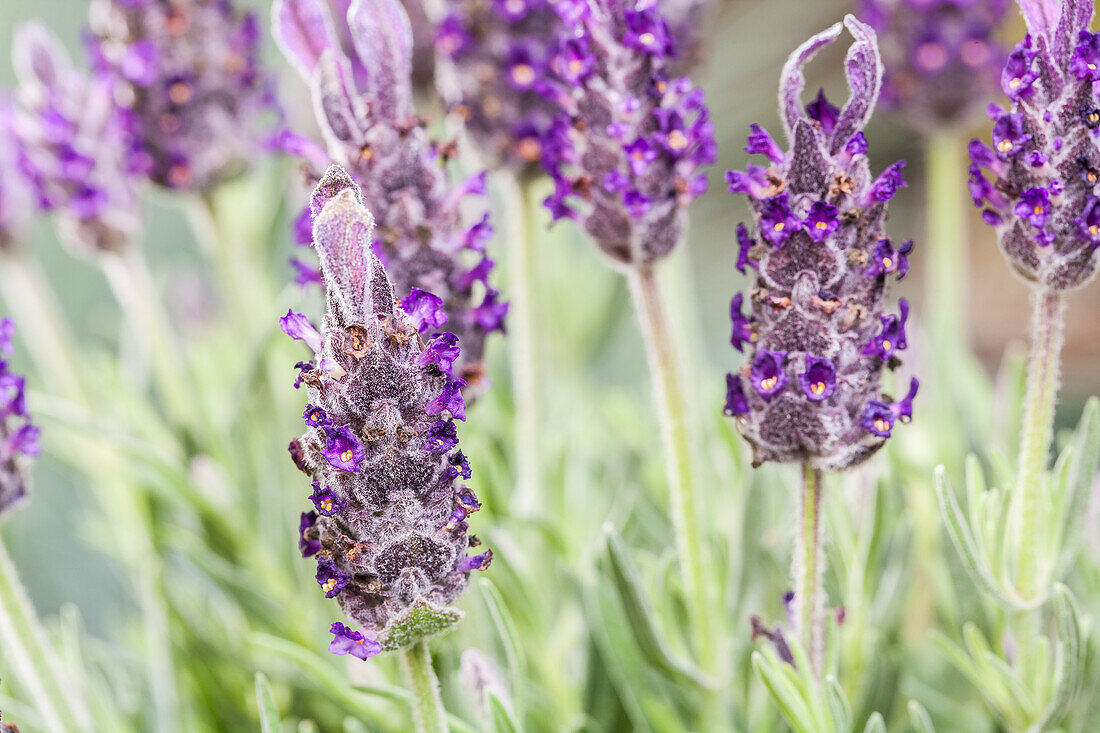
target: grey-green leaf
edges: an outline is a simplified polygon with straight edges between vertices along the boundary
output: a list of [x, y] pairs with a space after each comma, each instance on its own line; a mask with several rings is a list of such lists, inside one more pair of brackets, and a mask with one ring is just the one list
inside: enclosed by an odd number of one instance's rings
[[280, 718], [270, 683], [267, 677], [261, 672], [257, 672], [255, 676], [255, 692], [261, 724], [261, 733], [278, 733], [280, 728]]

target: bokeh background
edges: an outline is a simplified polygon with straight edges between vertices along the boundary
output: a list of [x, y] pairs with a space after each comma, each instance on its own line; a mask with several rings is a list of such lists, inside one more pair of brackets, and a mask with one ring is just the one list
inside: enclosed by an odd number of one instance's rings
[[[721, 375], [741, 360], [728, 346], [728, 303], [731, 295], [749, 284], [735, 269], [734, 227], [748, 214], [743, 199], [726, 192], [722, 173], [745, 165], [744, 136], [752, 121], [778, 132], [775, 91], [781, 65], [796, 45], [852, 10], [850, 3], [833, 0], [714, 0], [703, 33], [704, 61], [694, 78], [707, 91], [720, 149], [720, 162], [711, 170], [711, 190], [694, 205], [689, 241], [670, 266], [686, 270], [689, 293], [681, 293], [681, 310], [692, 314], [696, 354], [706, 362], [693, 371], [714, 377], [696, 388], [720, 411], [724, 388]], [[78, 481], [48, 457], [37, 466], [37, 497], [6, 530], [13, 554], [42, 614], [54, 615], [65, 600], [78, 602], [91, 632], [110, 636], [114, 619], [128, 604], [124, 583], [111, 562], [92, 549], [109, 538], [83, 536], [88, 530], [79, 518], [91, 509]], [[985, 369], [994, 374], [1006, 350], [1025, 338], [1029, 308], [1027, 288], [1011, 274], [976, 209], [968, 208], [970, 265], [965, 309], [957, 315]], [[877, 115], [867, 130], [874, 169], [880, 170], [897, 158], [905, 158], [908, 186], [891, 202], [890, 235], [897, 240], [913, 237], [917, 242], [913, 271], [899, 289], [916, 306], [918, 334], [909, 340], [917, 362], [937, 347], [919, 335], [920, 309], [934, 289], [923, 279], [925, 167], [920, 139], [890, 115]], [[40, 221], [28, 246], [64, 298], [63, 307], [82, 338], [109, 347], [119, 339], [119, 313], [98, 268], [63, 251], [50, 222]], [[197, 249], [180, 208], [153, 195], [141, 244], [171, 305], [198, 325], [217, 310], [204, 300]], [[585, 276], [599, 285], [597, 306], [610, 313], [595, 366], [597, 377], [635, 401], [648, 399], [646, 370], [625, 286], [615, 275], [602, 270]], [[1058, 420], [1064, 425], [1076, 420], [1086, 396], [1100, 391], [1100, 286], [1093, 284], [1071, 297], [1064, 362], [1064, 386]], [[88, 7], [80, 0], [1, 1], [0, 6], [0, 86], [12, 84], [11, 30], [29, 18], [41, 18], [80, 57], [80, 35]], [[267, 38], [265, 54], [280, 76], [284, 103], [295, 127], [311, 128], [306, 90]], [[564, 251], [539, 253], [538, 269], [568, 281], [568, 268], [599, 268], [595, 259], [574, 237], [560, 236], [548, 242]], [[822, 85], [832, 99], [843, 99], [842, 42], [824, 52], [809, 71], [808, 91]], [[288, 234], [271, 242], [272, 257], [284, 262], [292, 249]], [[290, 164], [265, 163], [260, 175], [294, 175]], [[553, 318], [559, 304], [545, 293], [540, 310], [544, 318]], [[988, 124], [960, 133], [961, 146], [971, 136], [988, 137]], [[1006, 39], [1022, 36], [1022, 25], [1015, 18], [1005, 30]], [[269, 17], [269, 3], [240, 1]], [[502, 344], [494, 343], [490, 357], [503, 362]], [[287, 419], [287, 436], [296, 430], [292, 414]], [[958, 180], [958, 196], [966, 196], [966, 181]], [[280, 304], [272, 304], [272, 329]], [[559, 348], [552, 339], [543, 348]]]

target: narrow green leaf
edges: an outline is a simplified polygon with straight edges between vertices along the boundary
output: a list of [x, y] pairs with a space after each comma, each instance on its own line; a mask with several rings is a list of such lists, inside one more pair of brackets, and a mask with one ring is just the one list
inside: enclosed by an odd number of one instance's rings
[[255, 691], [261, 726], [262, 733], [278, 733], [280, 729], [280, 718], [270, 683], [267, 677], [261, 672], [256, 672], [255, 677]]
[[869, 718], [864, 729], [864, 733], [887, 733], [885, 722], [881, 714], [875, 711]]
[[851, 706], [843, 690], [840, 686], [835, 676], [829, 674], [826, 679], [826, 687], [827, 699], [835, 733], [846, 733], [851, 730], [853, 722]]
[[1068, 474], [1066, 508], [1063, 527], [1063, 551], [1060, 560], [1060, 568], [1063, 572], [1069, 568], [1079, 549], [1084, 535], [1086, 512], [1093, 482], [1100, 464], [1100, 398], [1094, 397], [1089, 398], [1078, 427]]
[[[343, 725], [344, 733], [370, 733], [370, 732], [366, 725], [357, 719], [352, 717], [346, 717]], [[300, 725], [299, 727], [299, 733], [303, 733]]]
[[523, 709], [522, 705], [523, 683], [526, 672], [526, 658], [520, 638], [511, 615], [508, 610], [499, 591], [489, 578], [482, 578], [486, 582], [480, 583], [486, 607], [504, 651], [508, 666], [512, 699], [519, 710]]
[[976, 585], [1011, 610], [1028, 610], [1040, 604], [1041, 598], [1026, 604], [1013, 593], [1007, 593], [991, 572], [981, 551], [976, 543], [960, 507], [946, 478], [944, 466], [936, 467], [935, 476], [936, 492], [947, 531], [969, 575]]
[[490, 730], [494, 733], [519, 733], [521, 729], [512, 713], [501, 699], [491, 690], [487, 690], [485, 694], [485, 702], [491, 726]]
[[608, 524], [605, 528], [606, 551], [604, 557], [620, 602], [628, 620], [639, 650], [649, 662], [675, 681], [687, 682], [699, 688], [713, 689], [715, 683], [695, 666], [673, 655], [660, 635], [654, 620], [655, 615], [645, 596], [639, 574], [625, 550], [615, 529]]
[[911, 725], [915, 733], [936, 733], [930, 716], [923, 706], [915, 700], [909, 700], [907, 707]]
[[784, 664], [770, 649], [762, 651], [753, 651], [751, 658], [753, 669], [768, 689], [784, 717], [794, 730], [800, 733], [820, 733], [816, 725], [805, 700], [803, 700], [798, 690], [783, 673], [779, 666]]
[[1040, 725], [1042, 729], [1052, 728], [1060, 723], [1072, 706], [1084, 675], [1086, 659], [1087, 645], [1082, 643], [1081, 622], [1074, 598], [1068, 588], [1061, 584], [1056, 584], [1054, 590], [1055, 612], [1059, 635], [1056, 648], [1056, 665], [1053, 684], [1054, 696], [1043, 715]]

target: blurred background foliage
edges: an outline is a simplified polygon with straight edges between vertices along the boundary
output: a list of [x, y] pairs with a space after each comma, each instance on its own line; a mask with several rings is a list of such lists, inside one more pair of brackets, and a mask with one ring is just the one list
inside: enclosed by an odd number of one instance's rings
[[[728, 300], [750, 283], [734, 270], [733, 229], [747, 212], [722, 184], [722, 171], [744, 166], [743, 137], [751, 121], [779, 130], [774, 94], [781, 65], [794, 46], [851, 10], [844, 1], [713, 1], [698, 83], [707, 90], [721, 152], [708, 192], [693, 208], [689, 241], [662, 273], [673, 290], [695, 412], [715, 612], [723, 627], [721, 688], [709, 693], [680, 663], [687, 658], [657, 431], [641, 343], [624, 283], [566, 223], [540, 239], [536, 265], [544, 477], [538, 514], [519, 517], [509, 508], [512, 410], [504, 339], [494, 339], [488, 349], [494, 389], [471, 410], [463, 441], [484, 506], [472, 525], [496, 553], [492, 571], [477, 578], [462, 605], [469, 619], [434, 646], [449, 711], [469, 721], [476, 715], [458, 673], [462, 649], [480, 648], [502, 668], [517, 714], [529, 730], [674, 730], [687, 726], [702, 694], [719, 695], [734, 730], [784, 730], [784, 724], [749, 667], [751, 613], [780, 622], [787, 588], [795, 469], [748, 470], [747, 453], [721, 411], [725, 372], [740, 360], [728, 347]], [[155, 723], [138, 614], [141, 603], [118, 552], [128, 532], [81, 467], [78, 432], [91, 429], [117, 444], [146, 511], [161, 571], [180, 731], [258, 729], [252, 674], [259, 669], [271, 679], [275, 704], [287, 721], [311, 718], [322, 731], [357, 730], [349, 715], [370, 730], [407, 730], [394, 659], [349, 665], [324, 653], [327, 625], [339, 612], [315, 592], [311, 565], [297, 558], [295, 528], [308, 488], [284, 454], [305, 397], [290, 387], [299, 350], [278, 332], [276, 318], [290, 306], [316, 315], [320, 298], [291, 284], [289, 220], [306, 195], [293, 161], [272, 159], [216, 195], [217, 233], [226, 257], [218, 276], [194, 238], [195, 205], [151, 191], [141, 244], [178, 334], [175, 353], [194, 385], [193, 419], [185, 426], [166, 425], [151, 399], [147, 372], [98, 268], [63, 251], [49, 222], [40, 221], [28, 247], [61, 299], [93, 397], [90, 409], [78, 409], [31, 375], [31, 403], [43, 426], [46, 452], [36, 467], [36, 496], [1, 532], [41, 615], [55, 620], [70, 605], [78, 609], [90, 685], [136, 730], [173, 730]], [[962, 385], [985, 412], [959, 415], [929, 385], [914, 419], [867, 468], [830, 479], [828, 597], [848, 612], [834, 643], [858, 728], [877, 709], [894, 730], [907, 730], [906, 701], [919, 699], [942, 731], [995, 731], [979, 697], [927, 638], [933, 626], [956, 637], [962, 619], [989, 619], [981, 599], [966, 590], [958, 563], [939, 529], [931, 471], [941, 461], [956, 473], [974, 444], [1014, 450], [1012, 370], [1001, 366], [1026, 335], [1028, 292], [1009, 272], [976, 211], [970, 211], [968, 303], [960, 318], [984, 367], [984, 377]], [[1100, 289], [1093, 285], [1071, 298], [1059, 426], [1075, 426], [1085, 397], [1100, 390]], [[924, 186], [921, 140], [882, 114], [867, 128], [876, 170], [903, 156], [909, 185], [891, 204], [890, 234], [923, 243]], [[77, 55], [87, 6], [78, 0], [0, 3], [0, 84], [11, 84], [10, 31], [19, 21], [40, 17]], [[1094, 538], [1069, 579], [1085, 611], [1100, 615], [1100, 551]], [[265, 55], [281, 77], [284, 102], [297, 128], [313, 125], [306, 92], [267, 39]], [[842, 97], [841, 47], [829, 49], [811, 68], [808, 85]], [[659, 648], [646, 645], [626, 591], [642, 587]], [[1070, 730], [1100, 730], [1100, 701], [1083, 702]], [[901, 292], [918, 306], [926, 296], [919, 253]], [[912, 337], [913, 364], [935, 364], [937, 344]], [[0, 709], [18, 721], [21, 706], [0, 686]], [[621, 583], [623, 555], [639, 583]], [[1086, 689], [1096, 692], [1100, 677], [1093, 663]], [[1094, 497], [1090, 528], [1099, 526]]]

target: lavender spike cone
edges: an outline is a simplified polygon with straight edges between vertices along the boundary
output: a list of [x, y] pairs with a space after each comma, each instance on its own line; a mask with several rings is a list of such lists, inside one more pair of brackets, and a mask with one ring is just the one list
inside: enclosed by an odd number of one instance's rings
[[455, 420], [465, 420], [461, 380], [452, 374], [459, 347], [451, 334], [439, 334], [425, 344], [415, 321], [398, 303], [382, 264], [370, 250], [373, 219], [362, 203], [360, 190], [344, 169], [332, 166], [313, 194], [314, 235], [328, 296], [328, 310], [317, 333], [304, 317], [291, 313], [281, 322], [285, 332], [310, 344], [319, 361], [302, 365], [301, 382], [307, 386], [306, 433], [290, 445], [296, 464], [313, 479], [312, 511], [301, 516], [302, 554], [318, 558], [317, 583], [364, 632], [334, 624], [331, 651], [365, 658], [381, 651], [402, 648], [449, 627], [462, 616], [451, 604], [465, 591], [470, 571], [487, 568], [492, 558], [491, 550], [468, 557], [467, 550], [479, 543], [468, 531], [466, 517], [481, 506], [463, 480], [470, 477], [470, 467], [458, 446]]
[[974, 121], [997, 86], [1005, 53], [995, 36], [1008, 11], [1009, 0], [860, 0], [856, 7], [859, 18], [875, 29], [883, 57], [885, 72], [879, 104], [884, 108], [896, 111], [901, 122], [922, 132], [930, 132]]
[[1002, 250], [1018, 274], [1044, 288], [1060, 292], [1080, 288], [1096, 274], [1100, 242], [1100, 104], [1094, 86], [1100, 75], [1100, 36], [1087, 30], [1093, 15], [1093, 2], [1067, 0], [1063, 2], [1022, 2], [1029, 33], [1014, 49], [1002, 73], [1002, 87], [1012, 103], [1009, 110], [990, 104], [989, 113], [993, 121], [992, 147], [976, 140], [971, 143], [970, 191], [976, 206], [983, 207], [983, 219], [997, 231]]
[[862, 129], [873, 112], [881, 82], [882, 67], [873, 30], [849, 15], [844, 23], [855, 39], [846, 61], [851, 97], [843, 109], [837, 109], [821, 94], [804, 110], [799, 98], [804, 82], [802, 67], [823, 47], [836, 41], [841, 31], [840, 23], [810, 40], [790, 56], [781, 79], [780, 107], [791, 149], [783, 151], [760, 126], [753, 125], [747, 151], [767, 155], [771, 165], [727, 174], [730, 191], [747, 195], [755, 217], [752, 232], [740, 225], [738, 269], [756, 268], [757, 282], [751, 293], [751, 314], [743, 315], [741, 294], [731, 303], [732, 345], [740, 351], [749, 344], [748, 359], [739, 372], [727, 376], [726, 414], [737, 417], [738, 428], [754, 449], [754, 466], [766, 461], [807, 462], [815, 469], [842, 470], [864, 461], [882, 446], [897, 421], [908, 422], [918, 381], [912, 378], [907, 395], [897, 401], [882, 394], [881, 372], [899, 366], [898, 352], [906, 347], [907, 302], [900, 300], [900, 315], [883, 313], [888, 280], [906, 275], [911, 241], [896, 246], [883, 234], [888, 202], [902, 182], [900, 160], [875, 178], [871, 176]]
[[486, 191], [483, 172], [456, 186], [450, 183], [445, 165], [452, 150], [429, 139], [423, 121], [414, 116], [411, 76], [412, 37], [406, 12], [396, 0], [356, 0], [344, 6], [342, 18], [320, 0], [278, 0], [273, 7], [274, 34], [284, 53], [310, 83], [326, 149], [301, 136], [287, 135], [286, 147], [306, 157], [312, 175], [319, 176], [330, 160], [344, 167], [360, 186], [364, 200], [376, 218], [377, 232], [373, 251], [385, 265], [408, 312], [413, 315], [433, 299], [442, 299], [443, 307], [436, 322], [416, 324], [434, 329], [444, 324], [462, 341], [463, 353], [457, 368], [471, 397], [486, 386], [481, 361], [487, 335], [503, 329], [508, 306], [489, 282], [494, 263], [484, 248], [493, 231], [487, 215], [471, 223], [462, 213], [463, 204]]
[[167, 0], [94, 0], [90, 10], [91, 32], [86, 44], [96, 73], [112, 81], [119, 104], [134, 113], [137, 138], [150, 163], [149, 177], [159, 185], [178, 190], [206, 190], [246, 169], [264, 150], [270, 137], [267, 127], [276, 110], [272, 81], [260, 68], [260, 27], [255, 14], [239, 12], [229, 0], [190, 0], [184, 3]]

